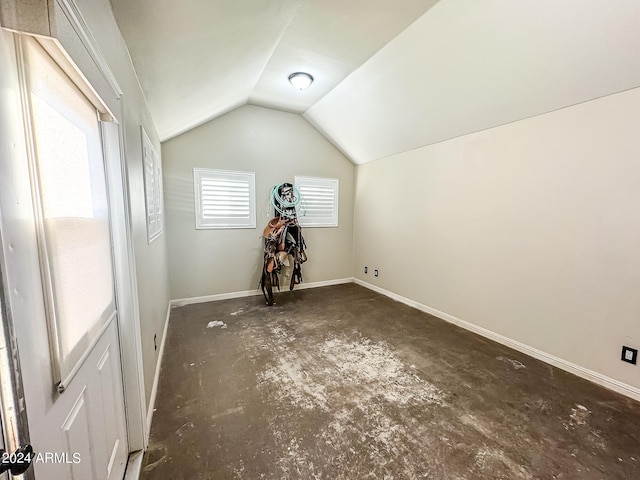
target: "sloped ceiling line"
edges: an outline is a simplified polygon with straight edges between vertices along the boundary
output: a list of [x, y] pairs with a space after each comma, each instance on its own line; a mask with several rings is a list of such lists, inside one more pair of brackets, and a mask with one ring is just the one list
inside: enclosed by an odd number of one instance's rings
[[288, 30], [289, 30], [297, 15], [299, 7], [298, 4], [294, 9], [294, 11], [290, 14], [289, 19], [283, 27], [280, 33], [274, 41], [271, 49], [262, 66], [259, 71], [259, 74], [253, 86], [252, 92], [255, 89], [263, 76], [266, 69], [268, 65], [271, 61], [276, 51], [281, 44]]
[[[136, 68], [161, 140], [167, 139], [247, 103], [301, 114], [355, 163], [359, 164], [537, 115], [640, 86], [640, 27], [640, 3], [636, 0], [539, 0], [519, 3], [512, 0], [375, 0], [186, 0], [110, 0]], [[296, 70], [308, 71], [316, 78], [311, 88], [300, 93], [288, 84], [287, 75]]]
[[[181, 3], [170, 0], [111, 0], [116, 19], [127, 44], [161, 140], [164, 141], [246, 103], [297, 113], [302, 113], [330, 91], [349, 74], [433, 5], [437, 0], [324, 0], [187, 0]], [[315, 79], [313, 86], [302, 93], [292, 88], [287, 80], [288, 74], [298, 70], [310, 71]]]
[[636, 60], [640, 46], [640, 2], [629, 0], [606, 2], [599, 0], [538, 0], [534, 2], [512, 2], [508, 0], [442, 0], [308, 110], [304, 116], [359, 164], [556, 110], [640, 86], [640, 63]]

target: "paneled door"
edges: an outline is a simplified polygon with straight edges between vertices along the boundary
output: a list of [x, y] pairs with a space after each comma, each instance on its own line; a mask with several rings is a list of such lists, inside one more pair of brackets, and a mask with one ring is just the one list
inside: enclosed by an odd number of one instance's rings
[[[36, 480], [114, 480], [123, 478], [128, 452], [119, 338], [107, 176], [105, 172], [102, 119], [109, 116], [96, 94], [69, 62], [33, 37], [13, 37], [5, 32], [0, 45], [4, 51], [14, 46], [16, 81], [21, 94], [18, 100], [8, 96], [0, 100], [0, 110], [5, 117], [11, 117], [12, 108], [19, 104], [17, 118], [24, 130], [11, 129], [0, 132], [0, 146], [12, 144], [13, 154], [0, 156], [0, 188], [5, 189], [0, 196], [8, 287], [12, 294], [10, 309], [16, 326], [31, 443], [35, 452], [33, 465]], [[5, 83], [11, 84], [12, 79], [2, 78]]]

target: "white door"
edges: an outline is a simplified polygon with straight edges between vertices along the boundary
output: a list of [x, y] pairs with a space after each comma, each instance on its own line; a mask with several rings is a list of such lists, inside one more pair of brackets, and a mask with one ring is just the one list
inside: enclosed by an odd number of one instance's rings
[[[10, 308], [16, 327], [31, 444], [35, 452], [33, 467], [37, 480], [56, 480], [123, 479], [128, 453], [113, 267], [111, 230], [100, 118], [106, 115], [93, 90], [62, 60], [62, 68], [34, 38], [18, 38], [2, 32], [0, 42], [0, 67], [10, 67], [1, 74], [0, 82], [9, 85], [9, 93], [17, 83], [22, 98], [7, 94], [0, 99], [0, 115], [11, 128], [0, 129], [0, 147], [11, 154], [0, 156], [0, 212], [2, 220], [7, 289], [12, 293]], [[17, 55], [14, 66], [8, 54], [15, 44]]]

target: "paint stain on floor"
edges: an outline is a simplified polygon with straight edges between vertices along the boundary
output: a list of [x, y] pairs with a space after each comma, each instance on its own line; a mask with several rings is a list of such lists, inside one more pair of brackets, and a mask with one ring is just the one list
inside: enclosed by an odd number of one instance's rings
[[144, 458], [142, 479], [458, 479], [632, 479], [639, 470], [640, 430], [640, 404], [358, 286], [352, 284], [282, 293], [274, 307], [265, 307], [260, 296], [181, 307], [172, 311], [149, 447]]
[[268, 347], [276, 354], [275, 363], [264, 368], [258, 375], [258, 388], [266, 392], [266, 401], [285, 406], [287, 410], [317, 411], [323, 413], [324, 423], [313, 435], [313, 453], [303, 447], [305, 439], [290, 435], [286, 415], [277, 414], [272, 417], [271, 428], [274, 435], [288, 443], [286, 454], [276, 460], [284, 478], [320, 478], [324, 464], [341, 465], [349, 471], [334, 470], [335, 478], [359, 475], [363, 478], [383, 472], [390, 478], [402, 471], [402, 478], [418, 478], [423, 472], [415, 469], [425, 462], [415, 457], [425, 442], [434, 443], [434, 439], [427, 434], [428, 426], [417, 423], [414, 411], [445, 405], [446, 393], [441, 391], [403, 362], [385, 342], [374, 342], [355, 331], [350, 338], [332, 336], [301, 353], [297, 348], [288, 348], [282, 342], [294, 341], [291, 337], [274, 335]]

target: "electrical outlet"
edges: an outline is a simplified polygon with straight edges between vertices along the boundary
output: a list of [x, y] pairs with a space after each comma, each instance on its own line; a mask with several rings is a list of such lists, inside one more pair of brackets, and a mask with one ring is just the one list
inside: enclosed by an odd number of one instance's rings
[[154, 351], [158, 350], [157, 349], [157, 334], [154, 334], [153, 340], [154, 342]]
[[368, 274], [368, 266], [365, 266], [364, 269], [364, 273], [367, 274]]
[[622, 351], [621, 360], [636, 365], [637, 361], [638, 350], [627, 346], [623, 346]]
[[379, 272], [378, 269], [375, 269], [374, 272], [374, 276], [377, 277], [379, 276]]

